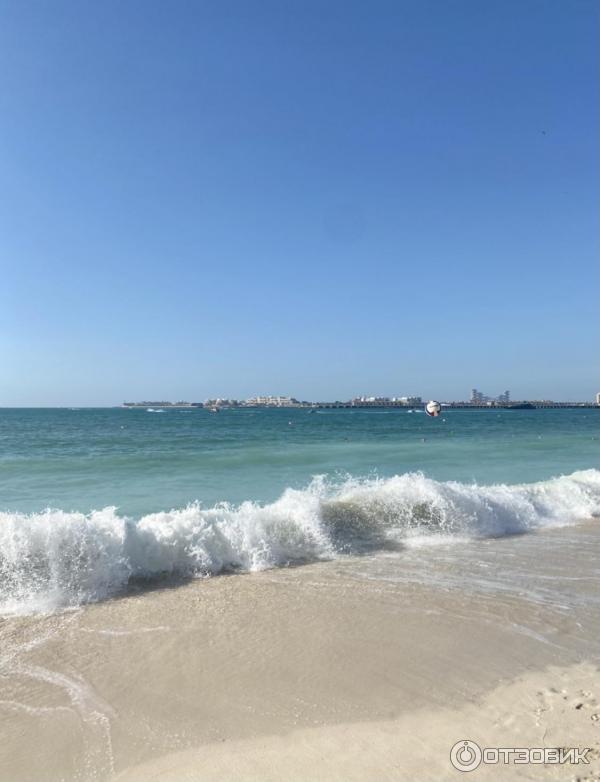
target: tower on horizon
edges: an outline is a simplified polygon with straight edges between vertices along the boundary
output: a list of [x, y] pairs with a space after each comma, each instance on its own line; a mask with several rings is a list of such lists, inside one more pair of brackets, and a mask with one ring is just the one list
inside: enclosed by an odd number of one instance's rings
[[471, 394], [471, 398], [470, 400], [472, 404], [485, 404], [491, 401], [495, 401], [502, 404], [506, 404], [510, 403], [510, 392], [508, 389], [495, 398], [492, 398], [484, 394], [475, 388], [473, 388]]

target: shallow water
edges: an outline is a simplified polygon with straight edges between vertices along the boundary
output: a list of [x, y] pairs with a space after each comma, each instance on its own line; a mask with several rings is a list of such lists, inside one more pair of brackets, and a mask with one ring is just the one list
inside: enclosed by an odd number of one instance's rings
[[[600, 472], [598, 468], [600, 417], [597, 410], [483, 411], [447, 411], [439, 420], [403, 410], [335, 410], [310, 413], [306, 410], [231, 410], [215, 415], [203, 410], [165, 410], [162, 414], [142, 409], [101, 409], [93, 410], [0, 410], [0, 607], [4, 612], [45, 611], [110, 597], [126, 588], [132, 579], [200, 576], [235, 570], [262, 570], [270, 567], [428, 547], [451, 540], [493, 539], [586, 520], [600, 514]], [[408, 562], [405, 558], [394, 565], [400, 574]]]
[[273, 502], [287, 487], [304, 488], [315, 474], [389, 477], [407, 472], [423, 471], [429, 478], [486, 484], [533, 482], [600, 465], [600, 410], [450, 410], [437, 419], [404, 410], [322, 410], [313, 414], [306, 410], [231, 409], [216, 415], [202, 409], [182, 410], [172, 409], [150, 414], [147, 409], [0, 409], [0, 510], [31, 512], [51, 507], [83, 512], [116, 505], [123, 514], [133, 516], [180, 507], [197, 500], [208, 506], [221, 501], [237, 503], [247, 500]]

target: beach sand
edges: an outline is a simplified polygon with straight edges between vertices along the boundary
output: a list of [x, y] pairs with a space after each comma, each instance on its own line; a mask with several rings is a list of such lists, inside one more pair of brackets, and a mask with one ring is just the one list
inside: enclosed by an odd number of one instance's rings
[[[597, 609], [600, 523], [502, 539], [407, 554], [404, 571], [401, 551], [386, 558], [348, 559], [246, 575], [231, 575], [150, 589], [140, 587], [123, 597], [50, 616], [4, 618], [0, 625], [0, 780], [170, 780], [430, 780], [496, 778], [600, 780], [600, 613]], [[465, 775], [451, 767], [450, 748], [466, 738], [484, 747], [589, 747], [590, 765], [484, 765]], [[465, 572], [475, 560], [494, 577], [470, 582]], [[388, 573], [402, 572], [402, 579], [381, 576], [382, 561]]]

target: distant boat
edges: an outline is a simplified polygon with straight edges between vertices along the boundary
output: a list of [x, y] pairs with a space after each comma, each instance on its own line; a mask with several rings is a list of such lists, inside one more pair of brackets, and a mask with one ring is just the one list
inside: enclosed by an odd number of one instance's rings
[[218, 413], [220, 412], [220, 408], [217, 406], [213, 406], [209, 408], [209, 411], [212, 413]]

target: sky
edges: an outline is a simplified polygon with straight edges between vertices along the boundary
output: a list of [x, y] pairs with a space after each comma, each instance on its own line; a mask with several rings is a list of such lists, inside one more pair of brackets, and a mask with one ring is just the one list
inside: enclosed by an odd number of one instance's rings
[[510, 388], [514, 398], [590, 399], [600, 390], [598, 169], [598, 29], [600, 5], [596, 0], [373, 0], [139, 1], [0, 0], [0, 405], [99, 405], [139, 399], [189, 399], [287, 394], [303, 399], [346, 399], [356, 395], [418, 395], [441, 399], [467, 399], [473, 386], [492, 396]]

